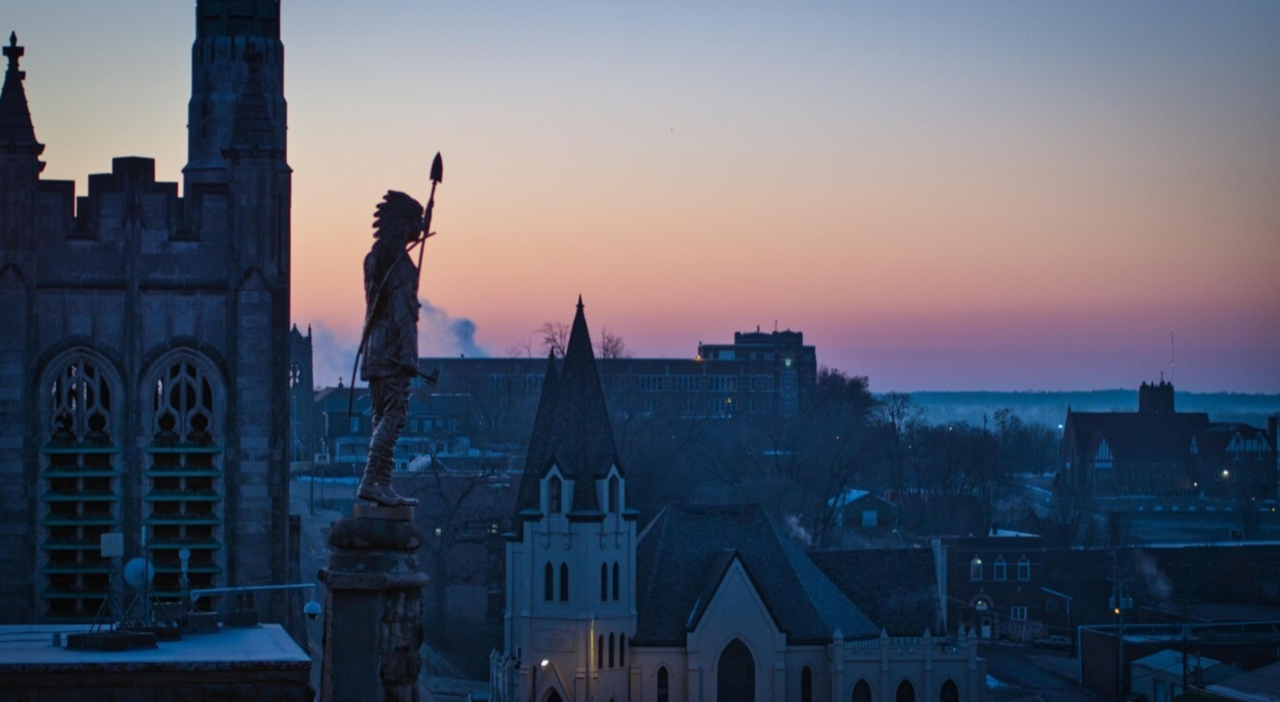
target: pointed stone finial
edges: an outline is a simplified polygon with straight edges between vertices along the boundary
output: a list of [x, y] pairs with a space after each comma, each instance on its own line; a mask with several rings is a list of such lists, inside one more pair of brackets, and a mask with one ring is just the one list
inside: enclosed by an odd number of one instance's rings
[[583, 300], [581, 294], [579, 294], [577, 305], [577, 311], [582, 312], [584, 308]]
[[4, 47], [2, 54], [8, 58], [9, 66], [9, 70], [18, 70], [19, 59], [24, 55], [24, 47], [17, 45], [16, 31], [11, 31], [8, 46]]

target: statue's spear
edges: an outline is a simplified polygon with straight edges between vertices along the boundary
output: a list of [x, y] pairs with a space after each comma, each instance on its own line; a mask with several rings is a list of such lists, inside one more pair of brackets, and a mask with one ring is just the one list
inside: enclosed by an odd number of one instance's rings
[[[442, 155], [438, 151], [433, 160], [430, 173], [432, 184], [428, 203], [424, 212], [420, 234], [410, 246], [406, 253], [416, 246], [420, 246], [417, 267], [420, 276], [426, 239], [434, 235], [430, 230], [436, 187], [443, 179]], [[353, 415], [354, 395], [360, 358], [363, 353], [372, 329], [372, 323], [382, 302], [382, 292], [395, 264], [393, 263], [381, 280], [376, 294], [368, 312], [353, 365], [352, 382], [349, 394], [348, 417]], [[430, 380], [433, 386], [438, 375], [438, 370]], [[397, 258], [396, 263], [401, 259]]]

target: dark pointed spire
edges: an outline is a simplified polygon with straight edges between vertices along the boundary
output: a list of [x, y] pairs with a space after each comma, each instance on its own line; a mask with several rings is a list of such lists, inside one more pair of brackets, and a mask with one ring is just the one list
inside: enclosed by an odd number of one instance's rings
[[36, 141], [34, 130], [23, 85], [25, 74], [19, 67], [20, 58], [25, 54], [25, 48], [17, 44], [16, 32], [11, 32], [8, 46], [3, 47], [3, 55], [9, 60], [0, 94], [0, 149], [9, 151], [18, 150], [33, 150], [37, 155], [43, 151], [44, 146]]
[[523, 510], [539, 508], [539, 484], [543, 471], [548, 468], [551, 460], [551, 436], [557, 395], [559, 384], [559, 374], [553, 348], [549, 354], [540, 397], [535, 416], [534, 425], [530, 441], [517, 503], [517, 513]]
[[248, 66], [246, 81], [236, 107], [235, 119], [230, 144], [230, 151], [245, 151], [271, 154], [280, 153], [276, 142], [276, 130], [269, 111], [267, 98], [262, 82], [263, 52], [254, 45], [250, 45], [244, 52], [244, 58]]
[[567, 346], [564, 363], [561, 371], [552, 438], [554, 459], [577, 483], [574, 491], [573, 510], [600, 510], [595, 487], [590, 481], [604, 477], [615, 460], [616, 452], [611, 426], [582, 304], [580, 299]]
[[550, 359], [536, 418], [518, 504], [518, 510], [538, 509], [539, 482], [553, 463], [569, 478], [575, 481], [571, 511], [583, 513], [600, 511], [595, 481], [606, 476], [611, 466], [616, 464], [616, 449], [602, 387], [596, 366], [590, 337], [580, 296], [562, 365], [556, 375], [554, 358]]

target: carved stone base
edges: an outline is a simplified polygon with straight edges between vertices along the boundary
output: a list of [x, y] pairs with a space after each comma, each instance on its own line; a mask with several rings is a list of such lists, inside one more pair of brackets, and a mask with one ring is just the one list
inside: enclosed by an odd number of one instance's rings
[[357, 519], [369, 519], [395, 521], [413, 521], [415, 513], [414, 506], [404, 506], [390, 507], [368, 502], [356, 502], [353, 507], [353, 517]]
[[[320, 579], [326, 586], [325, 625], [320, 697], [323, 702], [418, 702], [419, 696], [417, 680], [421, 665], [418, 650], [423, 638], [421, 623], [421, 592], [428, 579], [418, 568], [416, 553], [422, 536], [408, 519], [412, 516], [412, 507], [391, 508], [357, 504], [356, 517], [340, 520], [329, 531], [328, 541], [331, 549], [327, 568], [320, 570]], [[362, 516], [361, 509], [383, 511], [383, 517]], [[385, 512], [399, 512], [409, 517], [392, 517]]]

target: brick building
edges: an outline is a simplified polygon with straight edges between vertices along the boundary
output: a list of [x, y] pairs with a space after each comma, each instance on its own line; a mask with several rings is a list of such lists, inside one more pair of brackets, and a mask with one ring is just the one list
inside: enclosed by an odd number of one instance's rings
[[1159, 384], [1142, 384], [1139, 390], [1139, 409], [1133, 412], [1067, 412], [1061, 446], [1060, 473], [1067, 485], [1097, 496], [1196, 496], [1232, 500], [1264, 500], [1276, 498], [1277, 481], [1276, 420], [1272, 417], [1266, 430], [1244, 424], [1212, 422], [1206, 412], [1176, 412], [1173, 385], [1162, 380]]

